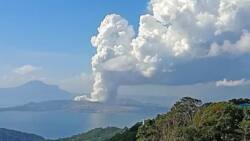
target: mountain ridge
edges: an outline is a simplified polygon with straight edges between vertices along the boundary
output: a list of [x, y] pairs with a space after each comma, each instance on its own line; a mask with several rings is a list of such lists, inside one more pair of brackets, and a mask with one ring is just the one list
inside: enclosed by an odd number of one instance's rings
[[[233, 99], [228, 101], [224, 101], [211, 103], [204, 103], [200, 100], [188, 97], [183, 97], [182, 99], [176, 102], [173, 106], [170, 111], [164, 114], [158, 114], [155, 118], [142, 121], [136, 123], [130, 128], [125, 127], [124, 129], [115, 128], [97, 128], [89, 131], [85, 133], [66, 138], [58, 139], [52, 141], [213, 141], [249, 141], [250, 137], [250, 99]], [[112, 134], [113, 130], [117, 133]], [[11, 140], [3, 140], [6, 141], [13, 141]], [[112, 129], [112, 132], [109, 130]]]
[[29, 111], [33, 112], [54, 111], [59, 111], [57, 110], [70, 111], [84, 112], [93, 113], [104, 113], [129, 112], [151, 112], [153, 111], [158, 113], [159, 112], [165, 112], [167, 108], [165, 107], [149, 104], [140, 103], [136, 101], [125, 100], [121, 100], [121, 102], [120, 103], [118, 99], [115, 103], [109, 104], [111, 103], [92, 102], [88, 101], [84, 101], [64, 100], [54, 100], [50, 101], [36, 102], [31, 102], [26, 104], [14, 106], [0, 108], [0, 112], [13, 111]]
[[0, 141], [42, 141], [46, 140], [42, 137], [34, 134], [21, 132], [19, 131], [13, 130], [2, 128], [0, 128]]
[[58, 86], [54, 85], [50, 85], [40, 81], [31, 81], [17, 87], [7, 88], [0, 88], [0, 107], [4, 107], [15, 106], [32, 102], [39, 102], [51, 100], [68, 100], [73, 98], [73, 97], [70, 93], [59, 88]]

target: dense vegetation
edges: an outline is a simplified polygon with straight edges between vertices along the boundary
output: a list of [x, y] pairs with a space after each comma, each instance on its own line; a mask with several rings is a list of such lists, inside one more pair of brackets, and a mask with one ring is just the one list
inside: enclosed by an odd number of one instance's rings
[[156, 119], [150, 120], [145, 121], [145, 124], [141, 126], [138, 130], [137, 135], [137, 141], [250, 141], [250, 115], [249, 100], [245, 99], [241, 99], [237, 100], [235, 99], [228, 102], [208, 103], [202, 105], [200, 100], [185, 97], [175, 104], [169, 113], [162, 115], [158, 115]]
[[158, 115], [155, 119], [151, 119], [147, 120], [142, 123], [135, 124], [132, 128], [124, 130], [124, 132], [118, 134], [111, 138], [105, 141], [250, 141], [250, 99], [234, 99], [227, 102], [209, 103], [202, 104], [202, 101], [188, 97], [184, 97], [174, 105], [168, 113], [162, 115]]
[[67, 138], [66, 138], [55, 140], [53, 141], [103, 141], [107, 139], [109, 139], [115, 135], [123, 131], [122, 130], [122, 129], [114, 127], [109, 127], [107, 128], [97, 128], [90, 131], [89, 132], [77, 135]]
[[11, 130], [0, 128], [0, 141], [44, 141], [44, 139], [42, 137], [32, 134], [25, 133], [17, 131]]
[[[85, 133], [67, 138], [55, 140], [56, 141], [250, 141], [250, 99], [234, 99], [227, 102], [207, 103], [204, 104], [199, 100], [188, 97], [184, 97], [174, 105], [168, 113], [159, 115], [154, 119], [150, 119], [137, 123], [129, 129], [127, 128], [122, 129], [111, 127], [103, 129], [104, 128], [98, 128]], [[43, 141], [42, 137], [29, 134], [22, 134], [19, 132], [8, 132], [2, 129], [0, 132], [0, 141]]]
[[138, 122], [140, 123], [137, 123], [129, 129], [127, 128], [124, 129], [123, 132], [117, 134], [111, 138], [104, 141], [132, 141], [136, 140], [136, 136], [138, 129], [142, 124], [143, 123]]

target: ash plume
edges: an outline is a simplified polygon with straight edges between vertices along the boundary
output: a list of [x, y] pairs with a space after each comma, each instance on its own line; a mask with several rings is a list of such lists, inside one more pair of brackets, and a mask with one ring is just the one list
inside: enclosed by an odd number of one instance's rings
[[[76, 100], [87, 99], [93, 101], [99, 101], [106, 102], [111, 101], [116, 98], [118, 87], [122, 85], [143, 84], [151, 83], [154, 84], [174, 84], [191, 83], [207, 81], [211, 79], [220, 80], [230, 75], [226, 73], [222, 74], [223, 69], [211, 67], [216, 63], [219, 64], [218, 58], [226, 55], [235, 56], [242, 56], [250, 53], [250, 36], [249, 32], [250, 28], [250, 18], [250, 0], [155, 0], [151, 0], [149, 4], [150, 9], [149, 14], [140, 16], [139, 30], [135, 31], [128, 21], [116, 14], [107, 15], [102, 22], [98, 30], [98, 34], [91, 39], [92, 44], [97, 50], [92, 59], [92, 68], [94, 76], [94, 83], [93, 90], [90, 97], [75, 97]], [[204, 75], [209, 70], [211, 70], [211, 78]], [[206, 62], [208, 67], [202, 67], [202, 61]], [[204, 74], [198, 78], [191, 74]], [[191, 67], [194, 66], [200, 69], [195, 69]], [[215, 71], [219, 73], [212, 73]]]

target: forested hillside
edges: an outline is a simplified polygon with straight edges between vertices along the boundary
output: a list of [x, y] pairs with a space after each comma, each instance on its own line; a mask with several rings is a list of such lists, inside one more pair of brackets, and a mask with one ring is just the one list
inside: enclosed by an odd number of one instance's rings
[[0, 141], [44, 141], [44, 139], [40, 136], [32, 134], [25, 133], [17, 131], [1, 128], [0, 129]]
[[137, 140], [140, 141], [243, 141], [250, 140], [250, 110], [249, 106], [250, 100], [248, 99], [241, 99], [237, 100], [235, 99], [228, 102], [208, 103], [202, 105], [202, 102], [199, 100], [186, 97], [183, 98], [172, 107], [171, 111], [166, 114], [162, 115], [158, 115], [155, 119], [145, 121], [145, 124], [140, 127], [137, 133]]
[[[85, 133], [66, 138], [55, 140], [53, 141], [250, 141], [250, 99], [235, 99], [228, 101], [202, 104], [202, 101], [188, 97], [183, 97], [180, 101], [176, 102], [168, 113], [156, 116], [156, 118], [143, 121], [140, 121], [130, 128], [119, 129], [114, 127], [102, 128], [97, 128]], [[44, 141], [43, 137], [5, 129], [0, 129], [0, 141]]]
[[107, 139], [109, 139], [115, 135], [123, 131], [122, 130], [122, 129], [114, 127], [110, 127], [106, 128], [98, 128], [88, 131], [88, 132], [77, 135], [71, 137], [59, 139], [57, 140], [53, 140], [56, 141], [103, 141]]
[[234, 99], [226, 102], [208, 103], [202, 104], [202, 101], [188, 97], [184, 97], [174, 105], [168, 113], [162, 115], [158, 115], [155, 119], [150, 119], [136, 124], [134, 130], [127, 130], [127, 131], [117, 135], [106, 141], [173, 141], [250, 141], [250, 99]]

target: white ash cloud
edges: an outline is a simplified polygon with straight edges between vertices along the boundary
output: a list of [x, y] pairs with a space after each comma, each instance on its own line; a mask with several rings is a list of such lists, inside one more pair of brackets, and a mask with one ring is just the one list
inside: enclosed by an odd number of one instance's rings
[[[117, 64], [117, 68], [120, 68], [118, 63], [116, 60], [119, 60], [125, 65], [127, 59], [125, 59], [130, 56], [131, 47], [130, 43], [135, 35], [133, 28], [128, 23], [125, 19], [118, 15], [113, 14], [105, 17], [105, 18], [98, 29], [99, 35], [92, 37], [91, 41], [93, 46], [97, 48], [97, 53], [93, 56], [92, 61], [92, 68], [94, 76], [93, 92], [91, 93], [91, 97], [92, 101], [105, 101], [113, 97], [117, 91], [117, 87], [115, 83], [111, 78], [107, 78], [106, 68], [110, 68], [108, 64], [108, 60], [109, 61], [115, 60], [112, 64], [111, 62], [110, 65]], [[125, 56], [126, 58], [121, 60], [122, 59], [114, 59], [117, 58], [121, 58], [121, 56]], [[82, 99], [79, 97], [75, 99]], [[125, 70], [128, 68], [124, 68]], [[116, 68], [111, 68], [114, 69]], [[119, 70], [122, 71], [124, 70]]]
[[[166, 83], [170, 73], [174, 73], [180, 71], [176, 66], [180, 66], [186, 62], [203, 58], [212, 59], [217, 56], [225, 54], [239, 54], [241, 55], [250, 53], [248, 43], [249, 43], [250, 17], [250, 0], [214, 0], [210, 1], [206, 0], [150, 0], [150, 14], [142, 15], [140, 19], [139, 29], [136, 33], [130, 24], [119, 15], [114, 14], [106, 16], [98, 29], [98, 34], [92, 38], [92, 45], [97, 48], [97, 52], [92, 59], [92, 68], [94, 76], [94, 82], [93, 91], [90, 97], [91, 101], [108, 101], [116, 96], [118, 87], [125, 84]], [[200, 70], [204, 69], [197, 66]], [[76, 99], [81, 101], [81, 98]], [[197, 71], [197, 69], [190, 69]], [[86, 99], [84, 96], [82, 99]]]

